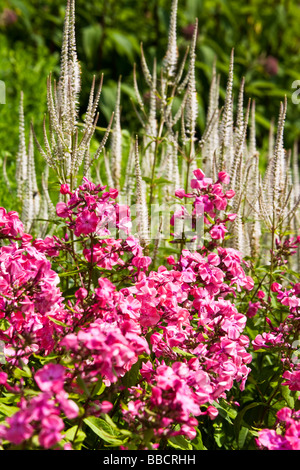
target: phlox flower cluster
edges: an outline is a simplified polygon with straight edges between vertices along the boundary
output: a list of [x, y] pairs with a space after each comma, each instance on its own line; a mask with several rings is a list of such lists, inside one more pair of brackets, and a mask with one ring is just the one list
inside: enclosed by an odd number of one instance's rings
[[64, 218], [68, 227], [73, 231], [76, 236], [93, 234], [99, 237], [109, 237], [113, 231], [117, 229], [124, 232], [124, 234], [128, 234], [131, 226], [129, 208], [118, 204], [115, 200], [118, 195], [118, 191], [114, 189], [105, 190], [106, 186], [96, 185], [84, 178], [84, 183], [77, 188], [72, 194], [67, 185], [62, 185], [61, 189], [61, 193], [69, 195], [68, 202], [59, 202], [56, 207], [56, 212], [58, 216]]
[[288, 258], [296, 254], [299, 247], [300, 241], [300, 234], [296, 237], [289, 237], [285, 239], [275, 238], [275, 248], [272, 252], [275, 261], [278, 266], [286, 265], [288, 262]]
[[65, 321], [67, 313], [63, 305], [63, 298], [58, 286], [59, 278], [56, 272], [51, 268], [51, 264], [44, 254], [32, 245], [31, 240], [24, 237], [20, 244], [13, 242], [9, 245], [0, 248], [0, 320], [4, 321], [4, 326], [0, 331], [0, 338], [5, 344], [7, 358], [13, 362], [21, 358], [25, 361], [33, 352], [41, 354], [47, 354], [53, 349], [55, 332], [62, 329], [51, 320]]
[[[70, 195], [68, 202], [59, 202], [56, 207], [56, 212], [58, 216], [65, 219], [66, 224], [71, 232], [77, 237], [81, 237], [81, 246], [82, 252], [86, 261], [99, 267], [105, 269], [110, 270], [114, 268], [134, 270], [143, 270], [148, 267], [151, 262], [151, 258], [147, 256], [143, 256], [143, 251], [138, 239], [129, 232], [132, 226], [130, 215], [130, 209], [127, 205], [123, 205], [116, 202], [118, 191], [114, 189], [105, 190], [106, 186], [96, 185], [84, 178], [84, 183], [72, 193], [70, 191], [67, 185], [62, 185], [61, 193]], [[60, 250], [64, 250], [68, 248], [60, 240]], [[126, 264], [126, 255], [128, 254], [130, 258], [130, 262]]]
[[[48, 355], [54, 351], [57, 357], [67, 358], [68, 367], [49, 363], [34, 374], [35, 381], [40, 390], [39, 395], [21, 400], [20, 410], [1, 427], [2, 438], [15, 444], [23, 443], [39, 432], [39, 445], [46, 448], [54, 447], [62, 438], [65, 417], [74, 419], [79, 410], [68, 398], [64, 389], [78, 393], [78, 378], [90, 391], [99, 381], [106, 386], [106, 392], [85, 408], [84, 415], [111, 411], [113, 405], [110, 401], [119, 386], [119, 393], [128, 388], [117, 408], [135, 436], [143, 436], [150, 430], [151, 444], [158, 445], [160, 439], [183, 435], [191, 440], [196, 436], [197, 418], [206, 413], [212, 420], [219, 414], [214, 404], [226, 396], [235, 384], [243, 391], [249, 374], [252, 357], [248, 351], [249, 339], [244, 333], [247, 316], [239, 312], [234, 303], [237, 293], [250, 291], [255, 283], [246, 273], [247, 266], [238, 250], [221, 246], [227, 222], [234, 219], [234, 214], [225, 214], [232, 192], [223, 190], [223, 183], [228, 185], [229, 177], [224, 171], [220, 173], [215, 184], [198, 169], [192, 184], [193, 192], [187, 195], [177, 191], [177, 196], [194, 198], [195, 212], [198, 199], [204, 207], [204, 219], [210, 234], [210, 242], [194, 251], [183, 249], [177, 262], [173, 256], [167, 257], [167, 265], [151, 271], [151, 258], [146, 256], [138, 240], [130, 232], [131, 223], [129, 207], [121, 207], [116, 203], [117, 191], [94, 184], [87, 180], [72, 193], [67, 185], [62, 185], [61, 190], [67, 201], [57, 203], [56, 214], [64, 219], [68, 233], [61, 238], [54, 236], [35, 240], [27, 234], [0, 249], [0, 319], [6, 322], [4, 330], [0, 331], [11, 364], [19, 367], [26, 362], [30, 365], [31, 356]], [[62, 268], [65, 255], [74, 262], [72, 275], [73, 297], [65, 300], [59, 287], [59, 277], [53, 266]], [[133, 383], [122, 380], [135, 364], [138, 379]], [[3, 386], [10, 386], [2, 376]], [[125, 236], [117, 238], [122, 230]], [[18, 426], [20, 438], [16, 438]]]
[[[201, 414], [197, 392], [194, 391], [193, 385], [201, 382], [209, 388], [209, 379], [204, 372], [195, 372], [188, 365], [181, 362], [174, 362], [171, 366], [167, 366], [164, 361], [158, 362], [155, 368], [149, 360], [141, 369], [141, 375], [147, 383], [148, 387], [137, 386], [131, 389], [131, 399], [123, 409], [123, 418], [129, 425], [129, 429], [134, 429], [136, 421], [142, 426], [143, 433], [148, 429], [152, 430], [155, 438], [157, 439], [174, 437], [178, 435], [184, 435], [191, 439], [195, 438], [196, 434], [195, 426], [199, 423], [195, 417]], [[205, 401], [209, 398], [208, 393]]]
[[[206, 226], [206, 232], [208, 232], [212, 241], [210, 248], [214, 247], [216, 241], [223, 240], [228, 230], [225, 224], [229, 221], [234, 221], [237, 214], [230, 213], [220, 216], [220, 214], [228, 208], [228, 201], [234, 197], [235, 193], [233, 190], [223, 190], [223, 184], [227, 185], [230, 180], [229, 176], [225, 171], [219, 172], [217, 181], [213, 182], [212, 178], [207, 178], [201, 169], [196, 169], [194, 173], [195, 178], [191, 180], [192, 193], [187, 193], [182, 189], [175, 190], [175, 194], [179, 199], [188, 198], [193, 200], [192, 223], [193, 230], [197, 227], [197, 219], [204, 217], [204, 222]], [[175, 225], [176, 219], [181, 219], [185, 217], [185, 208], [181, 206], [175, 213], [171, 220], [171, 225]]]
[[299, 336], [300, 314], [300, 283], [295, 283], [289, 288], [284, 287], [277, 282], [273, 282], [271, 289], [276, 295], [278, 303], [281, 304], [284, 315], [284, 319], [276, 328], [268, 317], [267, 322], [269, 330], [257, 335], [253, 342], [254, 351], [263, 348], [271, 349], [278, 352], [280, 356], [283, 368], [283, 372], [282, 376], [284, 380], [283, 385], [287, 385], [291, 391], [296, 391], [300, 392], [300, 361], [298, 352], [300, 345]]
[[[10, 417], [6, 418], [5, 424], [0, 425], [0, 439], [19, 445], [29, 440], [36, 439], [41, 447], [45, 449], [49, 449], [55, 447], [63, 438], [62, 432], [65, 428], [64, 417], [71, 421], [78, 416], [79, 409], [76, 403], [70, 399], [68, 394], [64, 389], [64, 379], [65, 369], [62, 365], [56, 364], [48, 364], [37, 371], [34, 377], [36, 383], [39, 389], [39, 392], [30, 397], [22, 398], [18, 405], [20, 409]], [[6, 381], [2, 379], [2, 384], [6, 385]], [[66, 443], [66, 449], [70, 446]]]
[[24, 232], [24, 228], [23, 224], [19, 218], [18, 213], [14, 211], [7, 212], [5, 208], [0, 207], [0, 238], [18, 239], [23, 236]]
[[300, 450], [300, 411], [294, 411], [287, 407], [285, 407], [277, 412], [277, 421], [275, 429], [264, 429], [259, 432], [256, 441], [257, 445], [261, 448], [264, 448], [270, 450]]
[[[169, 259], [173, 269], [160, 267], [157, 272], [146, 273], [134, 286], [124, 289], [126, 294], [131, 293], [140, 303], [140, 323], [150, 339], [151, 350], [157, 360], [153, 363], [149, 362], [143, 365], [141, 372], [145, 385], [139, 389], [133, 388], [131, 401], [123, 411], [125, 417], [132, 427], [141, 421], [152, 427], [156, 436], [182, 434], [188, 437], [195, 436], [197, 421], [193, 417], [206, 413], [212, 418], [216, 417], [217, 412], [212, 403], [226, 397], [226, 393], [232, 388], [235, 381], [241, 384], [239, 389], [243, 390], [250, 370], [249, 365], [253, 357], [247, 351], [249, 340], [243, 333], [246, 323], [246, 316], [239, 313], [233, 303], [225, 297], [235, 292], [236, 284], [246, 289], [252, 289], [253, 284], [240, 265], [241, 260], [236, 250], [220, 248], [219, 254], [202, 254], [183, 250], [180, 260], [175, 264], [174, 259]], [[181, 426], [174, 434], [171, 424]], [[168, 384], [165, 388], [160, 389], [161, 383]], [[151, 395], [147, 392], [150, 385]], [[167, 429], [166, 423], [170, 424]]]
[[[83, 310], [82, 314], [85, 321], [90, 314], [94, 320], [86, 326], [84, 324], [77, 333], [67, 334], [59, 345], [69, 351], [77, 371], [87, 383], [91, 383], [101, 376], [107, 385], [117, 382], [118, 378], [124, 376], [138, 360], [139, 355], [150, 353], [148, 343], [143, 335], [139, 321], [139, 303], [134, 300], [132, 296], [125, 296], [116, 290], [115, 286], [107, 279], [99, 278], [99, 287], [95, 289], [95, 293], [92, 299], [92, 305], [89, 310]], [[77, 305], [80, 310], [85, 293], [81, 291], [76, 295], [79, 300]]]

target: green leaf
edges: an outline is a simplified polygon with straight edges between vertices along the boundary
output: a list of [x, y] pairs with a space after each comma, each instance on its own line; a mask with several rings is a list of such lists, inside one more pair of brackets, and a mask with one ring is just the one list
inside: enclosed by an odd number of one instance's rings
[[48, 316], [48, 319], [54, 323], [60, 326], [62, 326], [66, 328], [69, 326], [59, 320], [56, 319], [50, 316]]
[[[77, 432], [78, 426], [76, 425], [71, 428], [67, 430], [65, 434], [65, 438], [69, 441], [72, 442], [72, 445], [75, 450], [80, 450], [83, 442], [85, 440], [86, 436], [85, 432], [84, 431], [80, 429]], [[75, 434], [76, 435], [76, 439], [75, 436]], [[75, 437], [75, 441], [74, 440]]]
[[115, 446], [119, 446], [123, 444], [125, 440], [122, 440], [117, 437], [116, 436], [116, 432], [107, 422], [100, 418], [93, 417], [89, 417], [84, 419], [85, 424], [99, 437], [107, 443], [112, 445]]
[[177, 449], [186, 450], [192, 450], [193, 447], [190, 441], [187, 440], [187, 439], [180, 435], [172, 437], [169, 439], [168, 440], [168, 444], [172, 447]]
[[76, 291], [78, 288], [78, 286], [72, 286], [71, 288], [67, 289], [62, 293], [64, 294], [62, 294], [65, 299], [68, 298], [74, 298], [74, 295]]
[[107, 386], [103, 383], [101, 378], [100, 378], [97, 383], [94, 390], [92, 395], [93, 397], [98, 396], [100, 396], [104, 391], [106, 387]]
[[131, 63], [134, 59], [134, 50], [136, 45], [134, 42], [134, 38], [131, 36], [120, 33], [118, 30], [109, 29], [108, 28], [107, 33], [109, 37], [113, 43], [113, 46], [116, 50], [120, 56], [127, 56]]
[[256, 407], [264, 405], [263, 403], [259, 402], [252, 402], [244, 407], [243, 409], [239, 411], [234, 422], [234, 428], [237, 442], [239, 441], [239, 437], [242, 426], [243, 419], [245, 414], [247, 411]]
[[172, 182], [167, 179], [166, 179], [162, 177], [158, 178], [154, 180], [154, 184], [158, 184], [156, 185], [163, 184], [172, 184]]
[[5, 416], [9, 417], [16, 413], [16, 412], [20, 410], [20, 408], [15, 406], [10, 406], [3, 403], [0, 403], [0, 413], [4, 415]]
[[145, 182], [150, 184], [152, 180], [150, 177], [143, 176], [142, 178]]
[[207, 450], [207, 449], [204, 445], [202, 440], [202, 436], [200, 431], [197, 427], [197, 433], [196, 437], [192, 440], [192, 448], [198, 450]]
[[94, 25], [90, 25], [84, 28], [82, 32], [83, 36], [83, 46], [85, 54], [88, 59], [89, 60], [93, 60], [98, 50], [102, 35], [102, 28], [100, 24], [96, 24]]
[[28, 366], [24, 366], [23, 369], [23, 370], [19, 368], [16, 367], [13, 372], [14, 377], [18, 379], [21, 377], [25, 377], [30, 378], [32, 376], [30, 368]]
[[237, 414], [237, 412], [231, 408], [230, 407], [226, 408], [220, 405], [221, 404], [214, 401], [213, 403], [212, 403], [215, 408], [217, 408], [220, 415], [221, 416], [227, 421], [231, 424], [233, 424], [232, 419], [235, 419]]
[[294, 409], [295, 407], [295, 392], [292, 392], [289, 388], [288, 386], [281, 386], [281, 391], [282, 395], [286, 402], [289, 408]]
[[116, 431], [118, 432], [120, 431], [117, 426], [116, 424], [108, 414], [105, 414], [104, 418], [106, 422], [110, 427], [111, 429]]
[[139, 371], [141, 367], [141, 360], [139, 359], [124, 376], [122, 379], [122, 384], [127, 388], [129, 388], [136, 385], [139, 373]]
[[86, 395], [87, 396], [91, 395], [90, 394], [85, 382], [84, 381], [81, 376], [77, 376], [76, 381], [80, 388]]
[[238, 448], [241, 449], [243, 448], [249, 431], [250, 430], [246, 427], [242, 426], [239, 433], [238, 440]]
[[10, 327], [10, 323], [5, 318], [1, 318], [3, 319], [0, 319], [0, 330], [5, 331]]
[[80, 269], [80, 270], [67, 271], [58, 273], [59, 277], [67, 277], [75, 275], [82, 271], [84, 271], [84, 269]]
[[184, 357], [186, 357], [191, 358], [196, 356], [188, 352], [177, 347], [173, 347], [173, 351], [180, 355]]

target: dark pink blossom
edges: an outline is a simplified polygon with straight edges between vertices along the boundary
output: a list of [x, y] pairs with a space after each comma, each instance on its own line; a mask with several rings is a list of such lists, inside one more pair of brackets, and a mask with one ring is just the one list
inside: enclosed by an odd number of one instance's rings
[[56, 206], [56, 213], [59, 217], [66, 218], [70, 217], [71, 213], [71, 210], [69, 209], [67, 204], [63, 202], [58, 202]]
[[214, 227], [210, 230], [210, 234], [213, 239], [224, 239], [225, 233], [228, 232], [224, 224], [219, 224], [219, 225], [212, 226]]
[[248, 318], [252, 318], [256, 315], [259, 308], [261, 308], [261, 306], [260, 302], [256, 302], [252, 303], [253, 302], [249, 301], [249, 306], [247, 312], [247, 314]]
[[300, 450], [300, 417], [299, 413], [286, 407], [277, 412], [277, 422], [276, 429], [263, 429], [258, 432], [258, 437], [256, 441], [259, 448], [264, 448], [270, 450]]
[[229, 184], [230, 180], [229, 174], [224, 171], [222, 171], [218, 173], [218, 181], [223, 183], [225, 184]]
[[97, 227], [99, 219], [98, 218], [94, 212], [90, 212], [90, 211], [86, 209], [80, 213], [76, 220], [75, 228], [74, 232], [76, 236], [85, 235], [87, 235], [95, 231]]
[[62, 184], [60, 188], [60, 193], [64, 195], [69, 194], [71, 194], [70, 188], [68, 184]]
[[61, 432], [64, 428], [64, 424], [63, 419], [56, 415], [50, 415], [49, 417], [45, 417], [42, 421], [42, 428], [39, 434], [39, 442], [42, 447], [46, 449], [49, 449], [59, 442], [62, 438]]
[[16, 445], [20, 444], [24, 441], [30, 438], [34, 434], [34, 429], [30, 423], [29, 417], [21, 410], [5, 420], [8, 425], [8, 427], [5, 425], [0, 425], [0, 438], [7, 440], [11, 442]]
[[63, 365], [57, 364], [53, 364], [51, 363], [46, 365], [35, 374], [35, 380], [41, 391], [49, 391], [57, 393], [63, 389], [65, 369]]

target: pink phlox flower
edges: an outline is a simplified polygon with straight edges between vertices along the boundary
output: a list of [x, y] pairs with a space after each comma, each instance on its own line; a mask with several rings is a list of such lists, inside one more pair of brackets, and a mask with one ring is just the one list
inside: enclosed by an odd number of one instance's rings
[[253, 318], [257, 313], [257, 312], [261, 306], [260, 302], [254, 302], [249, 301], [249, 306], [247, 312], [247, 317], [249, 318]]
[[152, 261], [152, 259], [148, 256], [144, 256], [138, 257], [140, 256], [135, 256], [131, 261], [132, 265], [138, 268], [139, 269], [143, 269], [147, 270], [150, 265]]
[[75, 293], [76, 294], [74, 294], [77, 300], [80, 301], [84, 300], [88, 295], [88, 291], [83, 287], [79, 288]]
[[55, 364], [49, 363], [44, 366], [36, 372], [35, 376], [35, 380], [40, 389], [41, 390], [47, 392], [52, 392], [56, 393], [62, 390], [64, 383], [65, 367], [59, 364]]
[[0, 385], [5, 385], [7, 384], [8, 374], [4, 372], [1, 372], [0, 370]]
[[64, 195], [68, 194], [72, 194], [70, 190], [70, 188], [68, 184], [62, 184], [60, 188], [60, 193]]
[[78, 216], [76, 220], [74, 232], [76, 236], [80, 236], [81, 234], [86, 235], [95, 232], [98, 224], [99, 220], [97, 216], [94, 212], [90, 212], [88, 209], [84, 209]]
[[143, 250], [138, 239], [132, 236], [129, 236], [125, 241], [125, 245], [127, 245], [128, 249], [136, 256], [142, 256]]
[[204, 177], [204, 178], [199, 180], [197, 179], [192, 179], [190, 182], [191, 188], [194, 189], [205, 189], [210, 185], [212, 185], [212, 180], [213, 179]]
[[34, 432], [34, 428], [30, 425], [30, 418], [26, 412], [27, 411], [20, 410], [10, 417], [6, 418], [6, 425], [0, 425], [0, 438], [7, 440], [16, 445], [20, 444], [24, 441], [28, 439], [32, 436]]
[[224, 239], [225, 233], [228, 232], [224, 224], [221, 223], [217, 225], [214, 225], [212, 229], [210, 230], [210, 234], [213, 239]]
[[271, 285], [271, 291], [274, 292], [279, 292], [282, 287], [282, 285], [276, 282], [273, 282]]
[[231, 317], [226, 317], [221, 323], [221, 327], [223, 331], [224, 331], [228, 334], [228, 338], [231, 339], [238, 339], [241, 333], [244, 329], [247, 321], [246, 316], [242, 314], [233, 314], [229, 316]]
[[78, 406], [73, 400], [69, 399], [68, 393], [67, 393], [63, 390], [60, 391], [60, 392], [56, 394], [56, 399], [60, 406], [60, 408], [68, 419], [73, 419], [77, 417], [79, 413], [79, 408]]
[[252, 342], [253, 346], [255, 350], [262, 348], [267, 348], [278, 345], [282, 344], [283, 340], [283, 336], [281, 333], [276, 335], [277, 334], [263, 332], [262, 334], [258, 334], [254, 340]]
[[189, 197], [191, 195], [187, 194], [186, 194], [185, 190], [182, 188], [175, 190], [175, 196], [181, 199], [185, 197]]
[[213, 200], [214, 207], [218, 210], [220, 211], [224, 211], [225, 210], [227, 206], [227, 202], [226, 198], [222, 195], [223, 196], [216, 195]]
[[218, 417], [219, 412], [216, 407], [210, 405], [209, 407], [208, 405], [207, 411], [206, 409], [208, 415], [212, 421], [213, 420], [216, 419], [217, 415]]
[[218, 182], [221, 182], [225, 184], [229, 184], [230, 180], [230, 176], [224, 171], [222, 171], [218, 173]]
[[0, 207], [0, 235], [9, 238], [13, 238], [15, 239], [19, 237], [23, 237], [24, 233], [24, 228], [23, 224], [19, 218], [18, 213], [14, 211], [7, 212], [5, 208]]
[[300, 370], [297, 370], [293, 371], [285, 371], [283, 374], [283, 378], [287, 380], [281, 384], [283, 385], [287, 385], [291, 391], [300, 391]]
[[166, 365], [162, 365], [156, 368], [156, 378], [157, 386], [163, 390], [167, 390], [176, 388], [180, 383], [179, 378], [174, 372], [171, 367], [165, 366]]
[[42, 428], [39, 434], [39, 441], [40, 445], [46, 449], [49, 449], [59, 442], [62, 438], [61, 432], [64, 428], [64, 424], [63, 419], [56, 415], [51, 415], [44, 418], [41, 424]]
[[27, 406], [27, 411], [30, 417], [31, 421], [41, 421], [45, 417], [55, 414], [59, 414], [59, 410], [56, 406], [54, 400], [52, 400], [52, 393], [48, 392], [43, 392], [37, 396], [32, 398]]
[[48, 236], [44, 239], [40, 239], [38, 238], [34, 240], [32, 244], [37, 250], [37, 251], [45, 253], [47, 256], [54, 257], [59, 255], [59, 246], [57, 242], [54, 238], [55, 237]]
[[255, 443], [261, 448], [266, 448], [269, 450], [300, 450], [300, 422], [298, 413], [286, 407], [284, 407], [277, 412], [277, 418], [276, 429], [263, 429], [258, 432], [258, 436]]
[[198, 181], [199, 180], [201, 181], [205, 176], [204, 172], [200, 169], [197, 169], [193, 171], [194, 174]]
[[58, 217], [67, 218], [71, 217], [72, 212], [71, 210], [66, 203], [62, 202], [58, 202], [56, 206], [56, 215], [57, 213]]
[[127, 315], [131, 318], [138, 319], [140, 314], [141, 302], [137, 299], [131, 294], [126, 297], [122, 296], [119, 301], [119, 307], [122, 313], [127, 316]]

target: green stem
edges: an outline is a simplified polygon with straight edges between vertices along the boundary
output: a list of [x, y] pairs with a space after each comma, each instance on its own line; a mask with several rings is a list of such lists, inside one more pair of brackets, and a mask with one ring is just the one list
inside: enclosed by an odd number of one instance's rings
[[151, 207], [153, 200], [154, 183], [155, 175], [155, 169], [157, 160], [158, 150], [158, 146], [160, 142], [161, 137], [164, 124], [164, 118], [162, 118], [160, 124], [159, 131], [155, 141], [155, 145], [154, 158], [152, 167], [151, 182], [150, 190], [149, 207], [149, 218], [150, 216], [151, 211]]
[[86, 401], [84, 405], [84, 411], [80, 417], [79, 420], [72, 443], [73, 444], [75, 443], [77, 435], [82, 425], [84, 419], [86, 415], [86, 411], [89, 403], [92, 397], [94, 391], [97, 384], [94, 384], [94, 385], [91, 391], [88, 396]]

